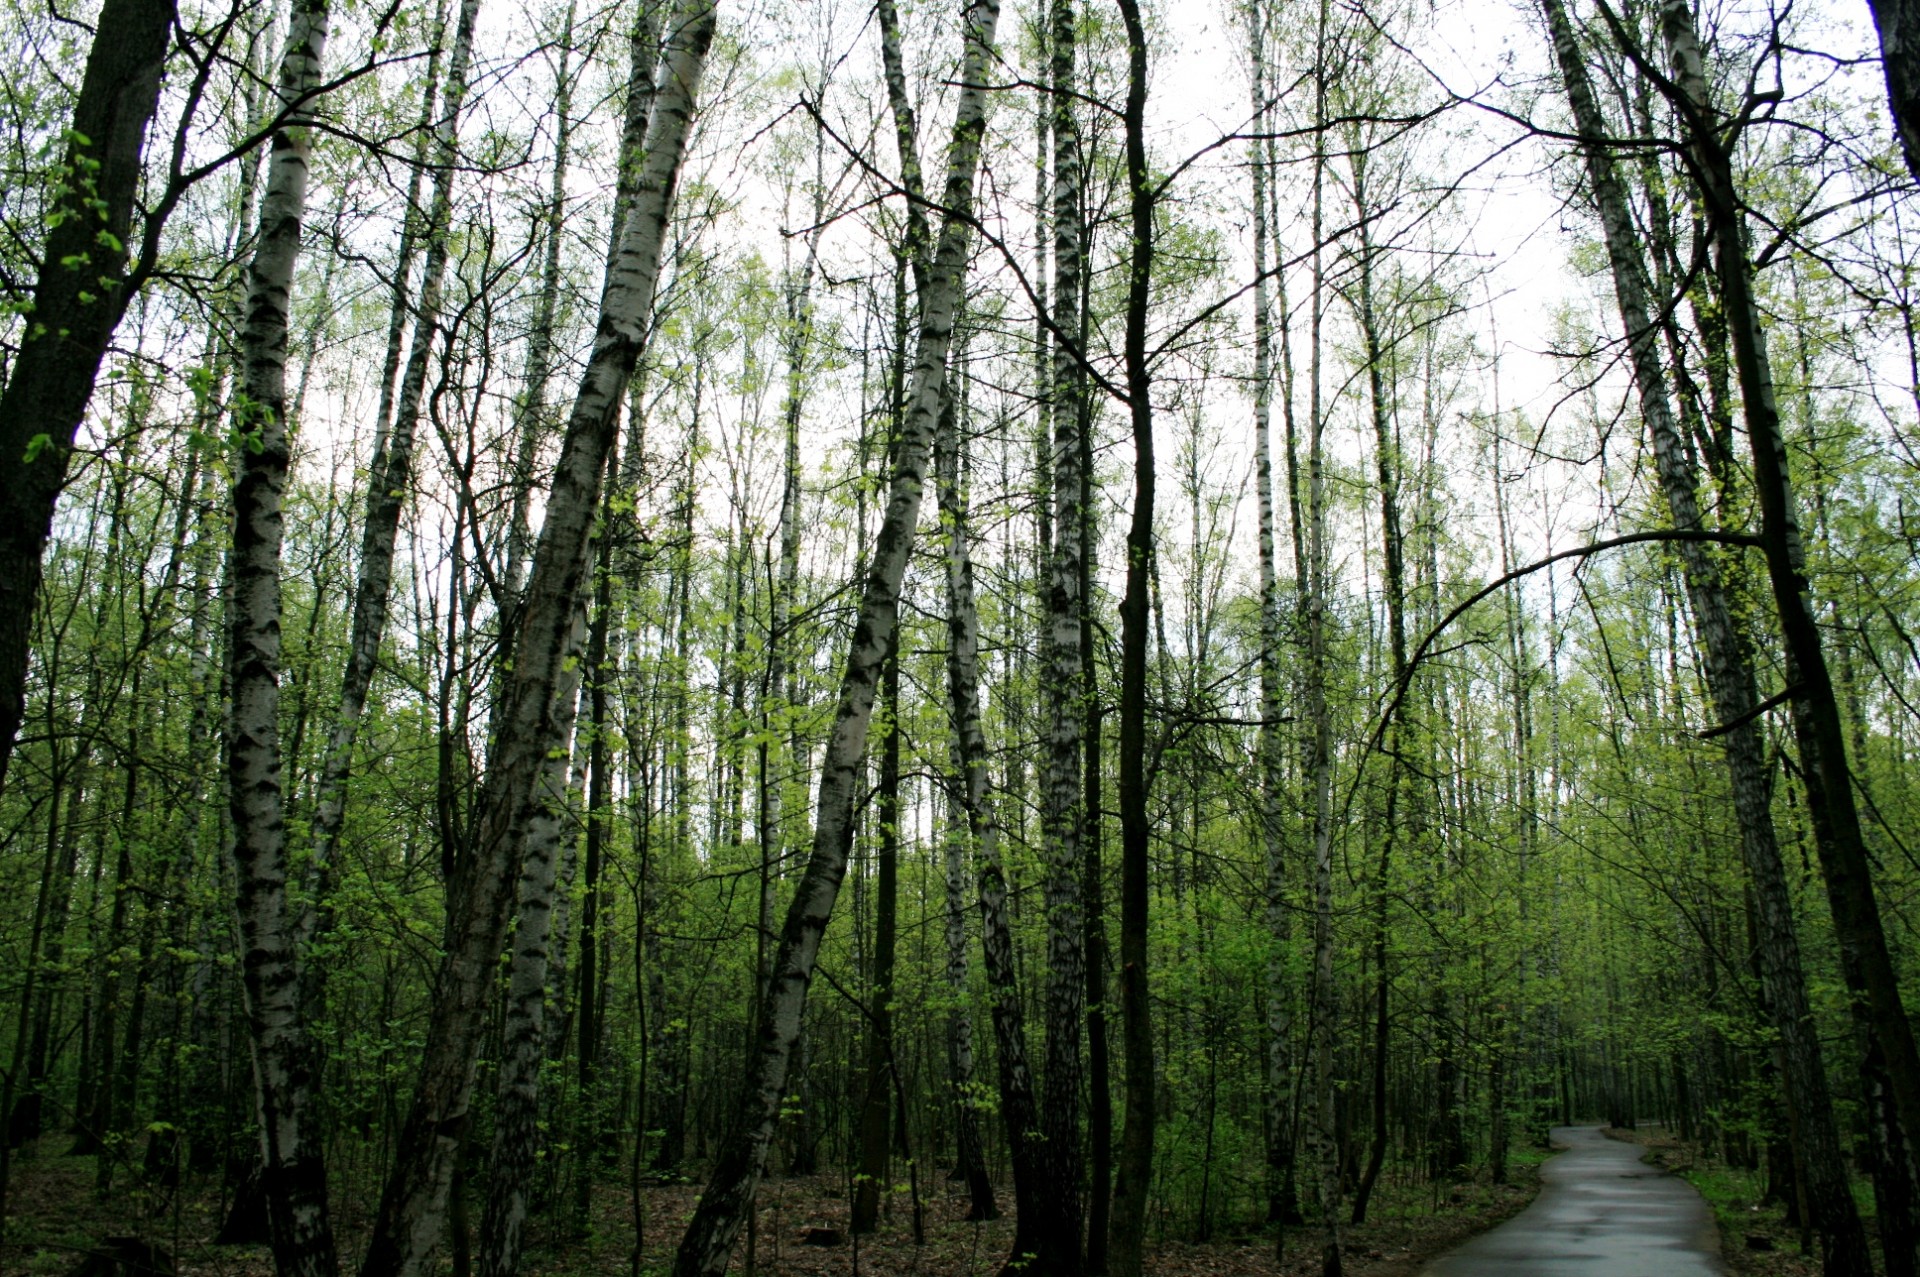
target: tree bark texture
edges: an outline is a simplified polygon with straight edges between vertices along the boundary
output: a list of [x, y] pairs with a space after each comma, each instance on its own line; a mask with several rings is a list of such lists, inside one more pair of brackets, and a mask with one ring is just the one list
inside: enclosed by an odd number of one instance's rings
[[674, 1277], [720, 1277], [752, 1202], [777, 1120], [817, 953], [850, 855], [865, 745], [879, 679], [898, 620], [899, 590], [916, 528], [932, 438], [946, 390], [946, 362], [966, 272], [974, 182], [985, 126], [988, 56], [999, 10], [996, 0], [971, 0], [965, 15], [966, 48], [942, 205], [946, 211], [921, 303], [917, 352], [886, 512], [876, 533], [821, 772], [811, 853], [787, 913], [757, 1018], [757, 1039], [733, 1122], [674, 1261]]
[[546, 1011], [556, 898], [556, 870], [562, 843], [577, 831], [568, 789], [572, 738], [585, 668], [586, 610], [583, 599], [577, 613], [555, 692], [555, 720], [562, 736], [547, 759], [540, 781], [542, 808], [528, 824], [520, 871], [498, 1074], [495, 1115], [477, 1269], [480, 1277], [512, 1277], [519, 1269], [530, 1188], [540, 1153], [539, 1117], [542, 1069], [548, 1052]]
[[104, 0], [66, 135], [66, 147], [25, 329], [0, 399], [0, 460], [10, 477], [0, 488], [0, 788], [22, 723], [33, 619], [42, 578], [42, 559], [74, 443], [108, 345], [131, 297], [127, 246], [140, 182], [146, 129], [155, 114], [177, 6], [174, 0]]
[[[1047, 730], [1041, 807], [1048, 948], [1044, 1090], [1041, 1113], [1048, 1169], [1042, 1208], [1040, 1268], [1070, 1277], [1084, 1265], [1082, 1045], [1086, 986], [1082, 897], [1082, 676], [1080, 643], [1082, 588], [1080, 401], [1086, 386], [1072, 340], [1054, 341], [1048, 409], [1053, 429], [1051, 461], [1053, 526], [1048, 583], [1044, 687]], [[1077, 330], [1083, 265], [1082, 204], [1084, 179], [1076, 105], [1076, 12], [1071, 0], [1050, 0], [1049, 130], [1052, 141], [1053, 328], [1068, 335]]]
[[529, 825], [544, 809], [539, 780], [562, 734], [556, 692], [583, 582], [600, 487], [626, 389], [644, 344], [673, 195], [717, 18], [712, 0], [682, 0], [675, 11], [649, 128], [641, 179], [609, 269], [593, 344], [568, 422], [515, 634], [513, 668], [505, 689], [489, 769], [481, 795], [474, 851], [448, 884], [446, 951], [437, 983], [418, 1085], [398, 1143], [399, 1157], [383, 1192], [362, 1277], [417, 1277], [439, 1241], [453, 1168], [466, 1135], [474, 1070]]
[[1920, 181], [1920, 4], [1913, 0], [1869, 0], [1882, 52], [1883, 67], [1895, 134], [1910, 174]]
[[281, 1277], [333, 1277], [337, 1262], [330, 1221], [321, 1131], [316, 1130], [314, 1057], [300, 994], [298, 931], [288, 894], [289, 871], [280, 735], [282, 505], [291, 461], [287, 425], [286, 359], [292, 280], [300, 249], [312, 139], [312, 96], [321, 81], [330, 14], [326, 0], [297, 0], [275, 84], [284, 118], [272, 138], [255, 251], [247, 271], [247, 302], [240, 338], [240, 397], [233, 426], [238, 437], [230, 562], [228, 766], [241, 964], [253, 1058], [264, 1189], [276, 1269]]
[[[1870, 1266], [1865, 1232], [1847, 1182], [1845, 1163], [1806, 989], [1788, 881], [1771, 817], [1769, 770], [1759, 725], [1751, 720], [1757, 698], [1752, 656], [1733, 615], [1719, 563], [1704, 543], [1683, 541], [1678, 545], [1714, 708], [1721, 722], [1737, 725], [1722, 736], [1744, 857], [1753, 891], [1763, 982], [1781, 1040], [1785, 1088], [1796, 1119], [1808, 1206], [1829, 1274], [1861, 1273]], [[1606, 128], [1571, 21], [1561, 0], [1541, 0], [1561, 75], [1583, 144], [1588, 183], [1601, 217], [1616, 298], [1660, 484], [1676, 529], [1701, 529], [1694, 468], [1671, 410], [1645, 267], [1626, 189], [1603, 142]]]

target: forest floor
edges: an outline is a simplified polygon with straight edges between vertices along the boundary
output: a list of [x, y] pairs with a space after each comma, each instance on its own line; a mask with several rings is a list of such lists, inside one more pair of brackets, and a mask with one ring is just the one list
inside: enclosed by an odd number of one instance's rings
[[1821, 1270], [1818, 1254], [1802, 1254], [1798, 1229], [1787, 1225], [1784, 1205], [1764, 1205], [1766, 1178], [1764, 1170], [1747, 1170], [1705, 1155], [1698, 1146], [1655, 1124], [1630, 1130], [1607, 1128], [1609, 1137], [1648, 1148], [1646, 1160], [1687, 1180], [1701, 1193], [1712, 1209], [1720, 1229], [1722, 1257], [1730, 1273], [1740, 1277], [1817, 1277]]
[[[95, 1196], [93, 1159], [40, 1154], [16, 1161], [5, 1244], [0, 1247], [0, 1276], [65, 1277], [105, 1238], [135, 1236], [172, 1255], [178, 1277], [271, 1277], [272, 1264], [265, 1247], [212, 1245], [223, 1211], [217, 1182], [163, 1195], [121, 1185], [104, 1199]], [[775, 1179], [764, 1187], [756, 1241], [760, 1277], [985, 1277], [997, 1273], [1011, 1242], [1012, 1221], [965, 1222], [963, 1190], [941, 1178], [923, 1188], [925, 1245], [913, 1244], [911, 1202], [905, 1193], [895, 1198], [878, 1234], [853, 1244], [845, 1235], [848, 1205], [840, 1183], [825, 1176]], [[1383, 1175], [1367, 1225], [1344, 1229], [1349, 1277], [1413, 1277], [1430, 1259], [1525, 1208], [1537, 1192], [1540, 1155], [1516, 1148], [1509, 1185], [1472, 1181], [1437, 1187]], [[1319, 1272], [1317, 1228], [1288, 1229], [1286, 1256], [1276, 1259], [1271, 1233], [1222, 1227], [1206, 1243], [1166, 1236], [1150, 1240], [1147, 1269], [1158, 1277], [1302, 1277]], [[635, 1231], [631, 1203], [625, 1189], [609, 1183], [594, 1199], [594, 1234], [588, 1240], [556, 1245], [535, 1223], [522, 1272], [528, 1277], [628, 1277]], [[661, 1185], [643, 1189], [644, 1274], [663, 1273], [698, 1193], [698, 1185]], [[365, 1213], [340, 1202], [343, 1254], [357, 1253]], [[809, 1229], [819, 1240], [833, 1234], [834, 1245], [806, 1244]], [[744, 1238], [734, 1268], [744, 1271]]]

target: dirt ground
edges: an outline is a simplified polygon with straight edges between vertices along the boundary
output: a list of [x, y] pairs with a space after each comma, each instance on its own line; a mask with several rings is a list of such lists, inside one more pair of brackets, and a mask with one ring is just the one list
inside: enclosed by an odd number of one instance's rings
[[[31, 1155], [17, 1162], [0, 1273], [66, 1277], [104, 1237], [138, 1237], [171, 1255], [178, 1277], [271, 1277], [272, 1264], [264, 1246], [213, 1246], [222, 1204], [216, 1191], [191, 1184], [181, 1193], [158, 1193], [122, 1185], [103, 1200], [94, 1195], [92, 1159]], [[958, 1186], [939, 1180], [929, 1186], [923, 1217], [925, 1245], [914, 1245], [909, 1201], [899, 1196], [878, 1235], [853, 1240], [845, 1235], [847, 1204], [839, 1185], [823, 1177], [776, 1179], [765, 1186], [753, 1247], [759, 1277], [988, 1277], [998, 1272], [1012, 1238], [1011, 1220], [966, 1223]], [[1538, 1187], [1534, 1166], [1520, 1163], [1509, 1186], [1465, 1182], [1436, 1193], [1432, 1185], [1382, 1183], [1369, 1224], [1345, 1230], [1347, 1272], [1355, 1277], [1410, 1277], [1430, 1258], [1525, 1207]], [[1271, 1233], [1224, 1234], [1204, 1244], [1168, 1237], [1151, 1240], [1147, 1269], [1158, 1277], [1306, 1277], [1319, 1271], [1319, 1230], [1310, 1227], [1288, 1230], [1285, 1256], [1276, 1259]], [[558, 1246], [535, 1224], [522, 1271], [529, 1277], [632, 1277], [635, 1230], [632, 1203], [617, 1185], [595, 1195], [593, 1238]], [[641, 1275], [664, 1273], [699, 1190], [695, 1185], [661, 1185], [643, 1189]], [[346, 1270], [350, 1270], [364, 1226], [364, 1212], [343, 1201], [338, 1209]], [[746, 1272], [745, 1240], [736, 1252], [734, 1272]], [[807, 1244], [809, 1233], [819, 1240], [831, 1232], [836, 1245]], [[441, 1272], [452, 1273], [451, 1261], [442, 1257]]]

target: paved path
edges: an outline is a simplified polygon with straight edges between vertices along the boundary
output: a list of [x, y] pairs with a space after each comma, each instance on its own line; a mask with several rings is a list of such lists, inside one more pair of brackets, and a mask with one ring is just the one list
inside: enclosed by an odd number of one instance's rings
[[1508, 1222], [1465, 1243], [1423, 1271], [1423, 1277], [1717, 1277], [1725, 1271], [1719, 1260], [1717, 1234], [1709, 1208], [1690, 1184], [1642, 1162], [1640, 1147], [1606, 1138], [1597, 1127], [1560, 1127], [1551, 1131], [1554, 1145], [1565, 1150], [1542, 1166], [1542, 1192], [1529, 1208]]

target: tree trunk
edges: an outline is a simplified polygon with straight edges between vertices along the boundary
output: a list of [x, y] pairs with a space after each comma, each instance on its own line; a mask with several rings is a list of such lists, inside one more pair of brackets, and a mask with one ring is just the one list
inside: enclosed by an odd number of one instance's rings
[[528, 824], [517, 892], [518, 921], [514, 931], [498, 1072], [495, 1126], [488, 1164], [488, 1194], [482, 1218], [478, 1270], [480, 1277], [511, 1277], [519, 1271], [528, 1194], [540, 1151], [539, 1115], [542, 1069], [547, 1057], [548, 1035], [545, 1019], [558, 855], [563, 841], [575, 836], [568, 790], [571, 744], [586, 661], [582, 649], [587, 630], [585, 606], [577, 611], [566, 657], [555, 690], [555, 722], [562, 735], [546, 761], [541, 780], [542, 809]]
[[603, 501], [592, 618], [585, 657], [590, 678], [590, 713], [586, 754], [590, 777], [586, 795], [584, 864], [580, 914], [579, 965], [574, 1009], [577, 1034], [575, 1107], [572, 1146], [576, 1175], [569, 1227], [575, 1237], [589, 1235], [593, 1173], [599, 1146], [600, 1096], [599, 1082], [605, 978], [600, 969], [602, 934], [600, 922], [612, 789], [612, 760], [607, 735], [612, 729], [608, 692], [615, 673], [609, 658], [609, 632], [615, 626], [612, 554], [616, 517], [612, 501]]
[[1038, 1251], [1037, 1231], [1043, 1214], [1034, 1203], [1044, 1173], [1032, 1079], [1026, 1055], [1024, 1021], [1006, 906], [1007, 888], [999, 847], [999, 829], [992, 801], [978, 689], [979, 624], [973, 584], [967, 502], [961, 485], [959, 428], [956, 416], [943, 414], [939, 492], [941, 522], [947, 532], [946, 575], [948, 631], [947, 675], [955, 768], [959, 781], [958, 798], [977, 859], [983, 959], [992, 999], [991, 1016], [995, 1034], [1001, 1113], [1007, 1136], [1016, 1205], [1015, 1235], [1006, 1272], [1021, 1273]]
[[[977, 1106], [974, 1097], [974, 1050], [966, 924], [967, 874], [965, 856], [969, 840], [962, 803], [956, 799], [949, 806], [947, 835], [943, 841], [945, 900], [946, 979], [952, 1006], [948, 1014], [947, 1033], [949, 1081], [954, 1107], [956, 1159], [956, 1175], [967, 1183], [969, 1203], [966, 1220], [981, 1221], [1000, 1217], [986, 1162]], [[964, 777], [956, 776], [954, 785], [964, 784]]]
[[[1404, 549], [1400, 518], [1398, 437], [1387, 390], [1387, 353], [1382, 339], [1374, 286], [1375, 247], [1370, 227], [1380, 210], [1368, 203], [1369, 154], [1357, 145], [1351, 151], [1352, 194], [1359, 241], [1356, 309], [1361, 333], [1368, 382], [1381, 519], [1385, 594], [1393, 687], [1404, 688], [1407, 678]], [[1374, 1014], [1371, 1092], [1372, 1144], [1352, 1202], [1351, 1223], [1365, 1224], [1371, 1195], [1384, 1161], [1388, 1139], [1388, 1086], [1391, 974], [1389, 935], [1392, 857], [1403, 823], [1411, 842], [1421, 826], [1418, 811], [1402, 812], [1405, 699], [1389, 718], [1384, 743], [1388, 771], [1385, 813], [1373, 885], [1374, 935]], [[1443, 1024], [1435, 1024], [1440, 1089], [1435, 1146], [1437, 1176], [1456, 1175], [1464, 1158], [1459, 1113], [1447, 1084], [1453, 1069], [1450, 1041]]]
[[[1265, 966], [1265, 1110], [1267, 1223], [1281, 1227], [1299, 1222], [1292, 1191], [1292, 1150], [1291, 991], [1287, 984], [1291, 925], [1286, 901], [1287, 867], [1284, 820], [1287, 800], [1283, 734], [1284, 711], [1281, 663], [1282, 619], [1276, 560], [1276, 538], [1270, 434], [1273, 385], [1273, 320], [1269, 298], [1270, 253], [1268, 145], [1264, 139], [1251, 143], [1254, 258], [1253, 298], [1255, 475], [1258, 521], [1260, 730], [1257, 745], [1260, 782], [1260, 828], [1267, 955]], [[1256, 131], [1267, 132], [1271, 118], [1266, 77], [1267, 20], [1264, 3], [1249, 6], [1249, 46], [1252, 52], [1252, 92]], [[1282, 399], [1290, 420], [1291, 401]]]
[[[1757, 699], [1751, 653], [1734, 621], [1718, 561], [1702, 542], [1681, 542], [1679, 547], [1715, 712], [1731, 728], [1722, 734], [1744, 857], [1753, 888], [1764, 986], [1780, 1034], [1787, 1096], [1798, 1123], [1811, 1222], [1820, 1235], [1826, 1271], [1834, 1275], [1864, 1271], [1868, 1261], [1865, 1233], [1851, 1194], [1818, 1039], [1811, 1016], [1791, 907], [1791, 893], [1772, 822], [1768, 768], [1759, 726], [1752, 720]], [[1607, 132], [1573, 28], [1561, 0], [1541, 0], [1561, 75], [1583, 144], [1589, 187], [1601, 214], [1620, 316], [1627, 336], [1642, 413], [1651, 441], [1661, 486], [1675, 526], [1688, 532], [1702, 528], [1694, 469], [1674, 420], [1660, 359], [1646, 272], [1626, 190], [1602, 141]]]
[[1870, 5], [1883, 56], [1883, 67], [1895, 133], [1910, 173], [1920, 181], [1920, 6], [1913, 0], [1871, 0]]
[[47, 233], [30, 311], [0, 402], [0, 453], [11, 479], [0, 487], [0, 790], [22, 720], [33, 619], [42, 579], [42, 559], [77, 432], [89, 402], [101, 361], [134, 290], [126, 259], [134, 205], [141, 183], [145, 132], [158, 107], [161, 81], [177, 9], [175, 0], [106, 0], [100, 10], [66, 138], [59, 193], [47, 212]]
[[1052, 227], [1054, 340], [1049, 402], [1052, 425], [1053, 533], [1049, 569], [1044, 687], [1048, 722], [1041, 808], [1048, 949], [1046, 1054], [1041, 1112], [1048, 1169], [1043, 1200], [1042, 1250], [1036, 1261], [1043, 1270], [1072, 1277], [1083, 1268], [1082, 1038], [1086, 981], [1081, 891], [1082, 689], [1080, 651], [1082, 564], [1080, 402], [1085, 392], [1076, 341], [1083, 249], [1081, 201], [1084, 178], [1076, 108], [1076, 17], [1072, 0], [1051, 0], [1049, 11], [1051, 137], [1053, 145]]
[[[1082, 889], [1087, 1018], [1088, 1110], [1088, 1182], [1087, 1267], [1090, 1274], [1104, 1274], [1108, 1269], [1113, 1181], [1113, 1117], [1107, 969], [1109, 952], [1104, 924], [1103, 821], [1103, 708], [1100, 702], [1092, 599], [1098, 534], [1094, 516], [1095, 475], [1091, 404], [1084, 394], [1079, 399], [1080, 486], [1081, 599], [1079, 635], [1082, 684], [1084, 787], [1082, 801]], [[1083, 343], [1088, 327], [1088, 274], [1084, 271], [1076, 332]]]
[[589, 535], [620, 406], [645, 340], [672, 197], [716, 20], [712, 0], [683, 0], [677, 8], [648, 132], [644, 172], [607, 275], [592, 352], [585, 366], [557, 465], [513, 644], [513, 666], [496, 719], [499, 725], [479, 806], [474, 852], [448, 884], [446, 943], [425, 1042], [420, 1077], [398, 1144], [399, 1158], [384, 1188], [362, 1277], [418, 1277], [440, 1238], [454, 1161], [466, 1135], [474, 1070], [528, 826], [544, 809], [538, 781], [561, 733], [555, 696], [588, 560]]
[[[1316, 1194], [1322, 1232], [1321, 1277], [1340, 1277], [1342, 1270], [1339, 1145], [1334, 1057], [1337, 1011], [1334, 960], [1332, 877], [1333, 814], [1331, 796], [1333, 761], [1331, 714], [1327, 698], [1327, 614], [1330, 573], [1322, 375], [1325, 272], [1323, 250], [1326, 147], [1324, 130], [1315, 130], [1312, 208], [1311, 360], [1306, 499], [1304, 611], [1305, 665], [1302, 690], [1308, 799], [1312, 833], [1313, 964], [1308, 1011], [1313, 1089], [1308, 1126], [1316, 1176]], [[1315, 65], [1315, 120], [1326, 120], [1326, 69], [1323, 56]], [[1318, 48], [1325, 50], [1329, 4], [1322, 0], [1318, 13]]]
[[899, 590], [916, 527], [930, 444], [945, 392], [946, 360], [964, 282], [975, 171], [985, 128], [987, 57], [998, 15], [998, 0], [973, 0], [968, 9], [966, 52], [942, 206], [946, 211], [926, 288], [922, 290], [918, 350], [887, 510], [876, 536], [822, 769], [811, 856], [794, 894], [759, 1010], [757, 1043], [731, 1124], [707, 1186], [675, 1256], [674, 1277], [719, 1277], [726, 1267], [754, 1193], [781, 1107], [792, 1049], [799, 1033], [814, 962], [851, 850], [862, 758], [882, 666], [898, 621]]
[[[555, 150], [549, 195], [543, 218], [544, 245], [540, 287], [528, 333], [524, 390], [516, 407], [510, 481], [512, 485], [503, 582], [509, 597], [518, 597], [531, 547], [530, 511], [533, 467], [542, 437], [549, 428], [547, 398], [552, 372], [554, 337], [560, 297], [561, 256], [572, 140], [573, 81], [570, 72], [576, 14], [576, 0], [569, 0], [564, 14], [555, 79]], [[647, 80], [650, 94], [658, 26], [646, 37], [643, 55], [633, 60]], [[641, 0], [636, 17], [636, 33], [648, 18], [658, 19], [655, 4]], [[622, 187], [632, 164], [622, 163], [615, 183]]]
[[[1764, 558], [1785, 644], [1795, 732], [1807, 802], [1839, 944], [1843, 975], [1866, 1020], [1885, 1067], [1903, 1146], [1909, 1183], [1913, 1182], [1913, 1141], [1920, 1128], [1920, 1061], [1882, 925], [1848, 765], [1844, 726], [1811, 600], [1803, 543], [1759, 309], [1752, 292], [1752, 270], [1730, 156], [1708, 104], [1701, 53], [1686, 0], [1665, 0], [1659, 17], [1674, 72], [1675, 104], [1689, 135], [1701, 195], [1709, 217], [1714, 259], [1748, 428]], [[1897, 1242], [1907, 1252], [1915, 1243], [1910, 1236]]]
[[1131, 226], [1124, 359], [1134, 454], [1134, 494], [1127, 543], [1126, 582], [1122, 605], [1119, 795], [1122, 834], [1120, 906], [1120, 976], [1125, 1070], [1125, 1113], [1115, 1187], [1111, 1240], [1111, 1270], [1115, 1277], [1141, 1277], [1147, 1198], [1151, 1186], [1156, 1114], [1155, 1069], [1148, 984], [1150, 874], [1146, 720], [1149, 571], [1154, 551], [1155, 472], [1151, 386], [1146, 339], [1154, 257], [1155, 192], [1147, 160], [1145, 139], [1148, 61], [1146, 37], [1137, 0], [1119, 0], [1128, 40], [1128, 87], [1123, 120]]
[[859, 1159], [849, 1230], [855, 1233], [876, 1232], [888, 1178], [891, 1141], [893, 1051], [892, 1006], [897, 930], [898, 878], [898, 824], [901, 751], [899, 689], [898, 635], [897, 628], [883, 674], [881, 696], [884, 731], [874, 814], [879, 836], [873, 965], [867, 1014], [869, 1033], [866, 1064], [866, 1092], [859, 1125]]
[[[1037, 1118], [1006, 915], [1004, 878], [998, 855], [998, 826], [992, 810], [978, 710], [978, 617], [974, 604], [966, 502], [961, 483], [961, 448], [957, 394], [945, 394], [935, 435], [937, 497], [943, 524], [948, 528], [947, 581], [949, 640], [948, 671], [955, 770], [960, 790], [957, 797], [981, 863], [979, 884], [987, 974], [995, 999], [993, 1015], [999, 1052], [1002, 1105], [1012, 1157], [1017, 1219], [1013, 1256], [1035, 1253], [1041, 1211], [1033, 1204], [1041, 1190]], [[907, 92], [896, 9], [891, 0], [877, 0], [885, 75], [901, 160], [903, 185], [917, 201], [923, 194], [915, 121]], [[972, 1102], [963, 1092], [959, 1155], [970, 1186], [970, 1218], [998, 1218]], [[964, 863], [949, 843], [949, 978], [965, 981], [965, 915], [950, 913], [960, 903], [951, 893], [964, 887]], [[956, 1088], [964, 1088], [971, 1075], [971, 1021], [962, 1004], [950, 1022]], [[918, 201], [909, 207], [906, 249], [927, 243], [924, 214]], [[915, 277], [924, 283], [928, 272], [924, 263], [915, 263]]]
[[282, 504], [291, 459], [286, 424], [285, 358], [292, 279], [300, 247], [311, 143], [311, 96], [320, 83], [329, 16], [327, 0], [296, 0], [275, 91], [288, 120], [273, 136], [255, 253], [247, 273], [247, 309], [241, 338], [243, 404], [233, 428], [247, 440], [238, 452], [229, 581], [229, 796], [237, 886], [241, 965], [252, 1042], [265, 1193], [277, 1272], [283, 1277], [330, 1277], [337, 1271], [320, 1131], [316, 1129], [314, 1055], [300, 1004], [297, 930], [287, 895], [288, 862], [279, 736]]
[[[49, 781], [42, 864], [31, 923], [16, 1014], [12, 1060], [0, 1088], [0, 1199], [0, 1241], [4, 1240], [5, 1205], [10, 1186], [13, 1148], [39, 1137], [42, 1123], [42, 1089], [45, 1082], [48, 1028], [35, 1014], [48, 997], [37, 988], [43, 972], [42, 942], [51, 930], [56, 935], [63, 924], [71, 875], [60, 873], [64, 829], [62, 800], [78, 805], [81, 757], [63, 761], [60, 738], [49, 733]], [[45, 950], [50, 967], [57, 959], [58, 943], [49, 939]]]

